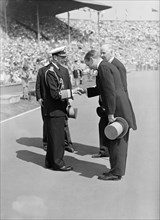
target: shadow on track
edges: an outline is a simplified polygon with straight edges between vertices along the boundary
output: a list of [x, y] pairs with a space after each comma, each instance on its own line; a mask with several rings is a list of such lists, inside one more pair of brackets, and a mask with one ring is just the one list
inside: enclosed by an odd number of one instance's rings
[[[100, 148], [84, 144], [78, 143], [73, 143], [73, 147], [75, 151], [75, 154], [77, 154], [82, 156], [87, 155], [91, 155], [97, 153], [98, 153], [99, 149]], [[17, 138], [16, 142], [22, 145], [30, 147], [43, 148], [42, 145], [42, 138], [35, 137], [29, 138], [31, 137], [22, 137], [18, 139]]]
[[22, 137], [18, 139], [17, 138], [16, 142], [22, 145], [29, 146], [29, 147], [33, 147], [42, 148], [42, 138], [35, 137], [29, 138], [31, 137]]
[[[73, 156], [76, 154], [77, 154], [81, 155], [84, 160], [84, 155], [88, 155], [97, 151], [97, 148], [95, 147], [82, 144], [74, 143], [76, 153], [71, 154], [72, 156], [67, 155], [63, 157], [66, 164], [67, 165], [69, 165], [73, 167], [73, 172], [79, 173], [79, 175], [84, 177], [91, 178], [92, 178], [101, 174], [104, 172], [109, 171], [109, 169], [104, 165], [96, 163], [99, 160], [92, 159], [96, 162], [87, 161], [78, 159]], [[44, 167], [45, 161], [45, 155], [43, 155], [33, 152], [26, 150], [18, 150], [20, 151], [16, 151], [17, 155], [17, 159], [18, 158], [27, 162], [30, 162], [39, 166]], [[27, 146], [35, 146], [31, 140], [27, 138], [21, 138], [19, 139], [23, 140], [23, 146], [25, 142], [26, 147]], [[88, 160], [92, 160], [91, 156]], [[26, 143], [26, 140], [28, 140], [30, 141]]]
[[26, 150], [18, 150], [20, 151], [16, 151], [17, 155], [17, 159], [18, 158], [27, 162], [30, 162], [40, 166], [44, 167], [45, 161], [45, 156], [37, 153]]
[[94, 178], [92, 177], [97, 176], [103, 173], [104, 172], [105, 172], [109, 171], [109, 167], [108, 169], [105, 165], [103, 165], [96, 163], [88, 161], [80, 160], [76, 158], [69, 156], [65, 156], [64, 159], [66, 164], [72, 166], [73, 168], [73, 172], [76, 172], [80, 174], [78, 175], [89, 178]]
[[78, 143], [73, 143], [73, 147], [75, 151], [75, 154], [77, 154], [82, 156], [86, 155], [90, 155], [95, 154], [99, 152], [99, 148], [97, 147], [92, 146], [84, 144]]

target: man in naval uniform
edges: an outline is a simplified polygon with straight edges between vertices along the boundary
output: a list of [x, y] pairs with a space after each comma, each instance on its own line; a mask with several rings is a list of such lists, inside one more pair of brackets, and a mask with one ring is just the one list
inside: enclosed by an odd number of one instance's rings
[[[45, 71], [43, 71], [47, 68], [46, 67], [40, 68], [37, 75], [36, 84], [36, 98], [39, 103], [41, 107], [41, 112], [43, 123], [43, 148], [46, 152], [47, 150], [47, 130], [46, 123], [44, 115], [44, 108], [45, 90]], [[73, 146], [71, 139], [70, 133], [68, 125], [68, 118], [66, 114], [65, 127], [65, 150], [72, 153], [74, 152]], [[52, 50], [52, 56], [54, 51], [55, 51], [54, 55], [56, 59], [59, 64], [58, 64], [55, 66], [59, 65], [64, 62], [64, 61], [66, 57], [66, 53], [59, 52], [55, 52], [58, 50], [54, 50], [53, 52]], [[71, 82], [69, 85], [70, 90], [72, 87]], [[45, 65], [48, 66], [48, 64]], [[62, 49], [63, 51], [63, 46]]]
[[45, 167], [49, 169], [61, 171], [69, 171], [73, 169], [71, 166], [66, 166], [63, 159], [65, 147], [65, 121], [67, 112], [66, 111], [69, 99], [72, 99], [74, 94], [82, 94], [83, 90], [80, 88], [71, 89], [70, 84], [71, 86], [70, 77], [68, 71], [65, 67], [59, 64], [57, 57], [57, 55], [62, 56], [66, 56], [65, 47], [61, 47], [53, 50], [51, 52], [53, 60], [49, 65], [45, 66], [43, 70], [45, 78], [45, 88], [44, 111], [44, 116], [46, 121], [47, 131], [47, 152], [45, 162]]

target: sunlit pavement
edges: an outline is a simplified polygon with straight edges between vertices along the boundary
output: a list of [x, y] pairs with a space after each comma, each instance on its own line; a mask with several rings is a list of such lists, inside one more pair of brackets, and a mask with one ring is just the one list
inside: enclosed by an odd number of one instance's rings
[[137, 118], [138, 130], [130, 132], [130, 136], [126, 174], [120, 181], [106, 181], [98, 180], [97, 177], [109, 168], [109, 160], [105, 158], [97, 159], [91, 158], [91, 155], [98, 152], [98, 123], [99, 119], [96, 113], [96, 108], [98, 104], [98, 98], [88, 99], [85, 95], [81, 96], [76, 96], [72, 106], [78, 107], [78, 115], [77, 119], [70, 119], [69, 122], [72, 139], [74, 143], [75, 153], [71, 153], [65, 152], [65, 163], [74, 167], [74, 170], [69, 172], [62, 172], [52, 171], [44, 168], [45, 152], [42, 148], [41, 138], [42, 136], [42, 123], [40, 110], [36, 110], [1, 124], [1, 219], [27, 219], [98, 219], [121, 220], [148, 219], [152, 220], [159, 219], [159, 76], [158, 72], [133, 72], [128, 75], [128, 84], [130, 97]]

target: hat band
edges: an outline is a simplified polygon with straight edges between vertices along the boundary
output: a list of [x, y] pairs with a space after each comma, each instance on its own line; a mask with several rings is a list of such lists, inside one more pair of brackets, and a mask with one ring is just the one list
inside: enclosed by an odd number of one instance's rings
[[64, 56], [62, 57], [66, 56], [66, 53], [62, 51], [62, 52], [53, 53], [53, 55], [60, 56]]
[[123, 132], [123, 125], [122, 124], [118, 122], [114, 122], [113, 124], [112, 122], [112, 126], [116, 129], [117, 133], [117, 137], [118, 136]]
[[113, 122], [112, 124], [108, 125], [105, 129], [105, 131], [104, 131], [107, 138], [111, 140], [114, 140], [115, 139], [123, 132], [124, 128], [122, 124], [118, 122]]

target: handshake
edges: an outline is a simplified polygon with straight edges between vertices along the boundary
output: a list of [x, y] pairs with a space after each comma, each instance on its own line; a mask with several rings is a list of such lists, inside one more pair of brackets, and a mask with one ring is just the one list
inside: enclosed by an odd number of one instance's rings
[[75, 94], [81, 95], [86, 93], [87, 91], [87, 90], [79, 87], [75, 87], [77, 88], [72, 89], [72, 93]]

